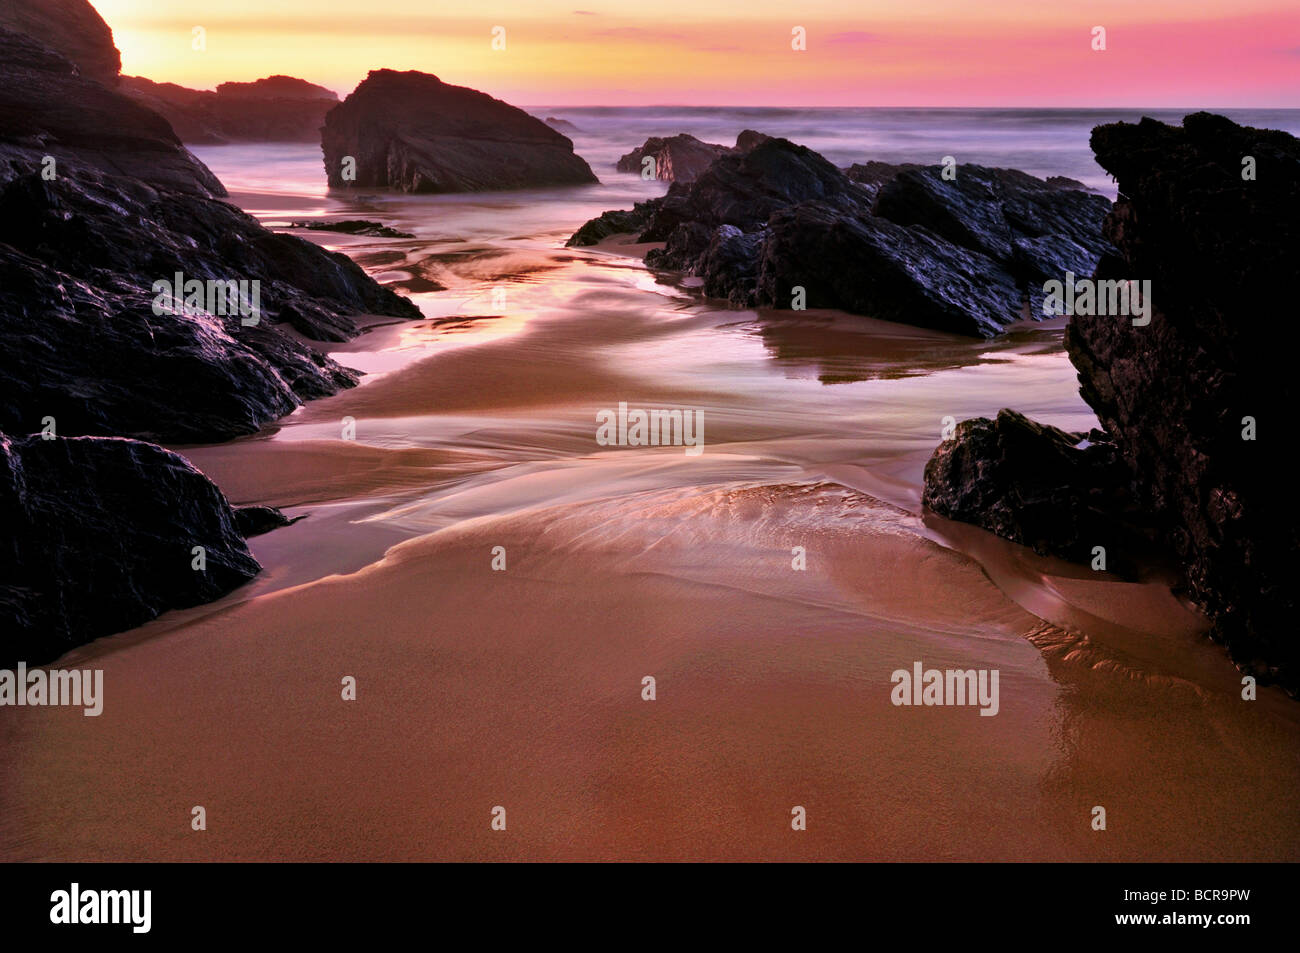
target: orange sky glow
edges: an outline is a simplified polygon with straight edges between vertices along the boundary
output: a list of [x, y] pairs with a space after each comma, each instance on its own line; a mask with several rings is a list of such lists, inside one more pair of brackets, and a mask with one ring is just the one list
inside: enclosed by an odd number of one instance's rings
[[[713, 0], [506, 0], [452, 3], [423, 0], [105, 0], [91, 0], [113, 29], [126, 73], [201, 88], [283, 72], [319, 83], [346, 95], [373, 68], [419, 69], [522, 105], [1029, 106], [1300, 107], [1300, 4], [1270, 0], [844, 0], [717, 2]], [[792, 29], [805, 28], [807, 50], [792, 50]], [[1092, 50], [1095, 26], [1106, 28], [1106, 50]], [[492, 49], [493, 27], [505, 27], [505, 49]], [[194, 28], [202, 27], [205, 49], [195, 49]]]

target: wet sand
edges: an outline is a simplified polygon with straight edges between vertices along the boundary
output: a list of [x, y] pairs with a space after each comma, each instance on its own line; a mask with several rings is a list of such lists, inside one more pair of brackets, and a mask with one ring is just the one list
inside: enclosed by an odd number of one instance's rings
[[[104, 668], [104, 715], [61, 709], [3, 709], [0, 724], [0, 858], [29, 860], [816, 859], [865, 860], [1300, 860], [1300, 820], [1291, 800], [1300, 778], [1300, 720], [1294, 703], [1269, 690], [1244, 703], [1236, 671], [1158, 576], [1132, 583], [1059, 562], [919, 511], [920, 475], [947, 414], [960, 419], [1010, 406], [1072, 430], [1093, 426], [1054, 327], [1032, 326], [990, 343], [825, 312], [768, 315], [728, 310], [653, 279], [634, 256], [562, 248], [562, 227], [518, 237], [341, 241], [403, 279], [434, 257], [442, 291], [418, 295], [431, 321], [378, 327], [334, 355], [370, 373], [359, 388], [307, 406], [257, 436], [218, 447], [180, 448], [237, 503], [271, 502], [307, 519], [250, 542], [267, 572], [228, 598], [83, 647], [54, 665]], [[619, 404], [703, 410], [706, 448], [603, 448], [594, 441], [596, 413]], [[927, 667], [998, 669], [1001, 706], [993, 718], [972, 707], [894, 707], [890, 674], [919, 661]], [[469, 235], [482, 210], [441, 205], [448, 233]], [[383, 219], [399, 229], [424, 220], [415, 202]], [[192, 806], [206, 807], [208, 831], [190, 830]], [[807, 808], [807, 831], [791, 830], [792, 807]], [[1091, 829], [1095, 805], [1107, 808], [1107, 831]], [[356, 677], [357, 700], [341, 699], [343, 677]], [[490, 829], [496, 805], [506, 807], [507, 830]], [[656, 678], [657, 699], [642, 700], [642, 677]], [[343, 417], [355, 419], [356, 440], [340, 439]], [[493, 570], [494, 547], [504, 547], [506, 569]]]

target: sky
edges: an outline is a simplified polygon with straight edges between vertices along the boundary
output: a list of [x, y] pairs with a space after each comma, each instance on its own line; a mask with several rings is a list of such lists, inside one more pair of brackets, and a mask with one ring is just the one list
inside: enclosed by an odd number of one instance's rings
[[[706, 0], [121, 0], [91, 0], [114, 31], [125, 73], [209, 90], [224, 81], [247, 81], [278, 73], [301, 77], [347, 95], [372, 68], [418, 69], [521, 105], [993, 106], [1300, 107], [1300, 1], [1280, 0]], [[1094, 49], [1096, 27], [1104, 28], [1105, 50]], [[804, 30], [806, 49], [794, 49], [796, 27]]]

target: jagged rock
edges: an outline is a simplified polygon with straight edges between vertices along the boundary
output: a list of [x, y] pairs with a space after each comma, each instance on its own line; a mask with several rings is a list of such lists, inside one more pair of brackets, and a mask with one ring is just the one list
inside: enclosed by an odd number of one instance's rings
[[215, 92], [189, 89], [172, 83], [156, 83], [140, 77], [121, 77], [119, 90], [167, 119], [177, 136], [187, 144], [219, 144], [233, 142], [317, 142], [326, 113], [339, 101], [333, 91], [299, 79], [283, 76], [274, 76], [249, 83], [221, 83]]
[[1075, 274], [1089, 274], [1110, 247], [1101, 235], [1101, 224], [1111, 205], [1103, 196], [1052, 184], [1013, 169], [996, 169], [968, 164], [957, 166], [955, 180], [944, 180], [937, 168], [904, 169], [881, 185], [875, 201], [874, 214], [904, 226], [922, 226], [957, 245], [980, 252], [1004, 265], [1020, 284], [1040, 286], [1047, 278], [1062, 278], [1067, 270]]
[[[638, 240], [665, 244], [647, 255], [648, 266], [702, 277], [705, 294], [725, 297], [737, 306], [791, 307], [800, 296], [805, 307], [834, 308], [968, 335], [993, 336], [1022, 316], [1028, 296], [1047, 277], [1069, 270], [1086, 274], [1109, 246], [1095, 234], [1110, 203], [1100, 196], [1061, 188], [1016, 171], [959, 165], [956, 183], [941, 179], [941, 168], [904, 167], [875, 163], [855, 167], [860, 183], [811, 150], [782, 139], [767, 138], [745, 152], [733, 151], [715, 160], [693, 183], [675, 182], [664, 197], [646, 204], [649, 218]], [[581, 228], [570, 243], [577, 244], [615, 224], [625, 227], [632, 220], [605, 215]]]
[[82, 77], [110, 86], [117, 82], [121, 64], [120, 54], [115, 45], [111, 29], [95, 9], [85, 0], [5, 0], [0, 5], [0, 27], [15, 33], [40, 38], [43, 44], [59, 53], [76, 68]]
[[671, 182], [691, 182], [720, 156], [727, 154], [731, 151], [727, 146], [704, 142], [688, 134], [681, 134], [671, 137], [650, 137], [644, 144], [621, 157], [616, 164], [617, 171], [640, 174], [645, 166], [644, 161], [648, 156], [654, 160], [655, 178]]
[[[163, 118], [97, 83], [80, 78], [64, 58], [27, 37], [0, 30], [0, 348], [23, 359], [0, 364], [0, 428], [11, 433], [34, 433], [46, 416], [55, 417], [58, 433], [135, 436], [178, 442], [212, 441], [246, 433], [312, 399], [354, 384], [357, 376], [276, 326], [282, 323], [315, 340], [343, 340], [358, 333], [352, 315], [372, 313], [419, 317], [416, 306], [375, 283], [352, 261], [294, 236], [272, 233], [234, 206], [214, 200], [225, 191], [213, 175], [182, 147]], [[155, 311], [154, 281], [170, 281], [178, 271], [187, 279], [260, 281], [260, 315], [256, 326], [244, 326], [239, 315], [196, 317]]]
[[977, 251], [944, 240], [923, 228], [907, 228], [878, 217], [845, 215], [839, 208], [809, 201], [773, 213], [762, 248], [754, 302], [789, 308], [796, 287], [805, 288], [807, 307], [835, 308], [883, 319], [962, 334], [991, 337], [1003, 331], [1008, 322], [1015, 319], [1023, 292], [1003, 264]]
[[[219, 489], [180, 456], [151, 444], [116, 438], [16, 438], [0, 436], [0, 571], [0, 668], [13, 668], [17, 660], [39, 665], [95, 638], [133, 628], [170, 609], [187, 607], [217, 599], [260, 572], [237, 528], [234, 515]], [[202, 547], [203, 569], [196, 569], [195, 547]]]
[[960, 422], [952, 439], [943, 442], [926, 465], [923, 504], [945, 518], [971, 523], [1037, 551], [1079, 562], [1092, 563], [1094, 547], [1102, 546], [1107, 557], [1106, 570], [1131, 575], [1137, 553], [1151, 550], [1152, 528], [1133, 502], [1130, 472], [1116, 449], [1100, 432], [1070, 433], [1029, 420], [1015, 411], [1003, 408], [994, 419], [976, 418]]
[[[1292, 364], [1300, 339], [1295, 322], [1277, 316], [1300, 279], [1300, 141], [1286, 133], [1239, 126], [1223, 117], [1197, 112], [1176, 128], [1153, 120], [1098, 126], [1091, 141], [1099, 163], [1118, 180], [1120, 198], [1105, 221], [1104, 234], [1117, 250], [1102, 257], [1096, 279], [1151, 281], [1150, 323], [1135, 325], [1130, 315], [1075, 313], [1066, 331], [1066, 349], [1078, 372], [1081, 394], [1096, 413], [1130, 481], [1125, 506], [1145, 513], [1184, 568], [1190, 593], [1206, 611], [1240, 669], [1300, 691], [1300, 644], [1291, 632], [1297, 609], [1295, 580], [1300, 572], [1300, 531], [1288, 512], [1293, 468], [1288, 416], [1300, 389]], [[1077, 502], [1113, 488], [1108, 465], [1104, 478], [1089, 467], [1072, 474], [1060, 440], [1025, 438], [1013, 455], [1002, 432], [979, 420], [959, 424], [957, 441], [942, 445], [926, 470], [925, 501], [938, 511], [1080, 561]], [[1107, 555], [1124, 558], [1133, 548], [1123, 543]], [[1034, 426], [1020, 418], [1011, 432], [1025, 433]], [[1045, 504], [1062, 500], [1055, 523]], [[1038, 501], [1027, 513], [1024, 499]]]
[[330, 222], [308, 220], [291, 222], [288, 228], [316, 231], [322, 231], [371, 237], [402, 238], [415, 238], [413, 234], [394, 229], [381, 223], [365, 220], [346, 220]]
[[649, 137], [644, 144], [621, 157], [616, 164], [617, 171], [640, 174], [645, 167], [645, 157], [654, 158], [655, 178], [671, 182], [692, 182], [718, 158], [725, 155], [743, 154], [772, 137], [752, 130], [744, 130], [738, 137], [734, 147], [704, 142], [686, 133], [670, 137]]
[[[1192, 594], [1204, 606], [1239, 664], [1253, 673], [1300, 689], [1300, 642], [1293, 634], [1300, 569], [1300, 530], [1289, 512], [1293, 450], [1288, 423], [1300, 389], [1293, 364], [1300, 332], [1287, 315], [1292, 289], [1300, 285], [1300, 141], [1287, 133], [1242, 127], [1223, 117], [1196, 112], [1177, 127], [1150, 120], [1096, 127], [1091, 143], [1100, 165], [1117, 178], [1120, 197], [1106, 223], [1106, 235], [1119, 251], [1101, 262], [1097, 278], [1151, 280], [1151, 324], [1136, 327], [1126, 317], [1076, 315], [1067, 330], [1066, 347], [1078, 371], [1082, 394], [1133, 469], [1142, 501], [1164, 517], [1172, 544], [1184, 562]], [[1246, 416], [1257, 422], [1257, 440], [1243, 440]], [[1247, 156], [1254, 160], [1254, 178], [1245, 178]]]
[[[414, 71], [373, 70], [351, 95], [326, 115], [321, 142], [330, 187], [391, 188], [420, 193], [467, 192], [595, 183], [597, 179], [585, 161], [574, 154], [571, 140], [520, 109], [472, 89], [445, 84], [435, 76]], [[355, 158], [355, 180], [344, 178], [344, 157]]]

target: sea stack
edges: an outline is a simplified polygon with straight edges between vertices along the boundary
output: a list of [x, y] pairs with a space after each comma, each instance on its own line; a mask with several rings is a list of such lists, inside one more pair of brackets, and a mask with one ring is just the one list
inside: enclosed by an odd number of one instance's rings
[[391, 188], [414, 193], [472, 192], [590, 184], [598, 181], [587, 163], [573, 152], [572, 141], [545, 123], [517, 108], [479, 91], [443, 83], [438, 77], [417, 71], [399, 72], [385, 69], [371, 72], [355, 91], [326, 115], [321, 141], [328, 181], [332, 188]]

